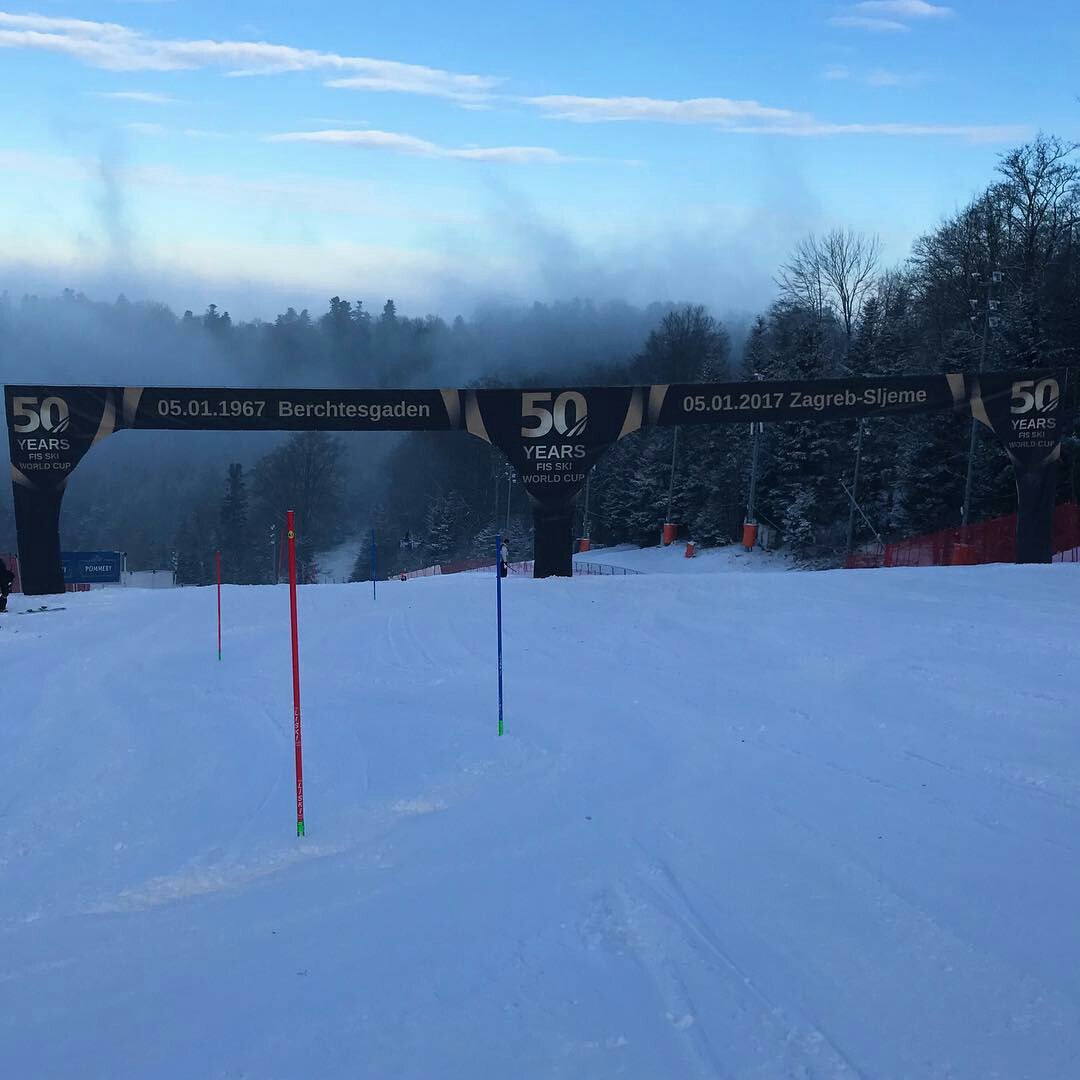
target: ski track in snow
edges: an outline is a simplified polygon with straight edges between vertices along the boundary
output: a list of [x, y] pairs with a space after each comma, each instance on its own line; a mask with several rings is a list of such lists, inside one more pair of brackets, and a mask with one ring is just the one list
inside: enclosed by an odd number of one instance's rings
[[[761, 1075], [854, 1077], [859, 1075], [816, 1024], [793, 1018], [788, 1011], [771, 998], [727, 952], [708, 921], [699, 914], [672, 868], [663, 860], [648, 860], [634, 881], [621, 883], [618, 892], [622, 915], [631, 942], [641, 962], [655, 982], [668, 1010], [664, 1014], [692, 1045], [699, 1075], [707, 1077]], [[728, 1063], [732, 1057], [746, 1053], [726, 1031], [708, 1033], [715, 1026], [711, 1018], [719, 1011], [735, 1019], [739, 1042], [750, 1041], [761, 1059]], [[711, 1002], [708, 1010], [700, 1008], [688, 986], [689, 969], [708, 972]], [[719, 1041], [725, 1035], [731, 1040], [726, 1046]]]
[[[287, 590], [226, 587], [224, 661], [216, 661], [213, 590], [76, 593], [48, 624], [23, 619], [0, 628], [7, 786], [0, 798], [0, 1076], [37, 1077], [475, 1077], [1073, 1080], [1080, 1075], [1080, 754], [1080, 657], [1070, 633], [1080, 582], [1072, 566], [803, 574], [690, 573], [506, 584], [507, 737], [495, 738], [493, 582], [483, 575], [386, 583], [373, 605], [368, 586], [311, 586], [300, 592], [307, 838], [295, 839]], [[654, 572], [669, 554], [647, 554]]]

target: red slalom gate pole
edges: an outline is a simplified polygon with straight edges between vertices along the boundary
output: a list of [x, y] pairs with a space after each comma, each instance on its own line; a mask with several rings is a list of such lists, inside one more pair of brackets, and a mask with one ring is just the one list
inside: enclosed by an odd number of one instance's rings
[[221, 558], [220, 551], [216, 551], [215, 556], [217, 579], [217, 623], [218, 657], [220, 662], [222, 658], [222, 640], [221, 617], [221, 586], [222, 582], [221, 569]]
[[294, 511], [290, 510], [287, 513], [287, 530], [290, 600], [293, 691], [295, 759], [297, 819], [297, 836], [305, 836], [303, 787], [299, 653], [298, 648], [297, 585]]

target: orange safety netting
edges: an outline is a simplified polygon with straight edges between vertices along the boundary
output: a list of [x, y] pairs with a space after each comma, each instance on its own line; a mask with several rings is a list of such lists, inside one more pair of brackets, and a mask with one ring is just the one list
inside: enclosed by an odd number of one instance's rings
[[[1004, 516], [969, 525], [966, 530], [958, 526], [933, 533], [892, 542], [849, 555], [844, 564], [846, 568], [938, 566], [963, 562], [967, 564], [1005, 563], [1015, 561], [1016, 514]], [[1063, 503], [1055, 508], [1052, 536], [1054, 561], [1080, 562], [1080, 506], [1075, 503]]]

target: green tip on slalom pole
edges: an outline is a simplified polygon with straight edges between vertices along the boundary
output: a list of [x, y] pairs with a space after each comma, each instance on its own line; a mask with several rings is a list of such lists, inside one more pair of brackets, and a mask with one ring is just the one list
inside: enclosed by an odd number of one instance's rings
[[305, 834], [305, 828], [303, 820], [297, 820], [297, 836], [302, 838]]

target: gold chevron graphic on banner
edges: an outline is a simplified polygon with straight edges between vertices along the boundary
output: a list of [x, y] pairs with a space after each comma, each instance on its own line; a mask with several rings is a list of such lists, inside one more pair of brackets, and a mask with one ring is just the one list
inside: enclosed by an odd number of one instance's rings
[[635, 388], [632, 393], [631, 399], [623, 425], [617, 438], [620, 439], [640, 429], [642, 425], [643, 415], [643, 393], [641, 388]]

